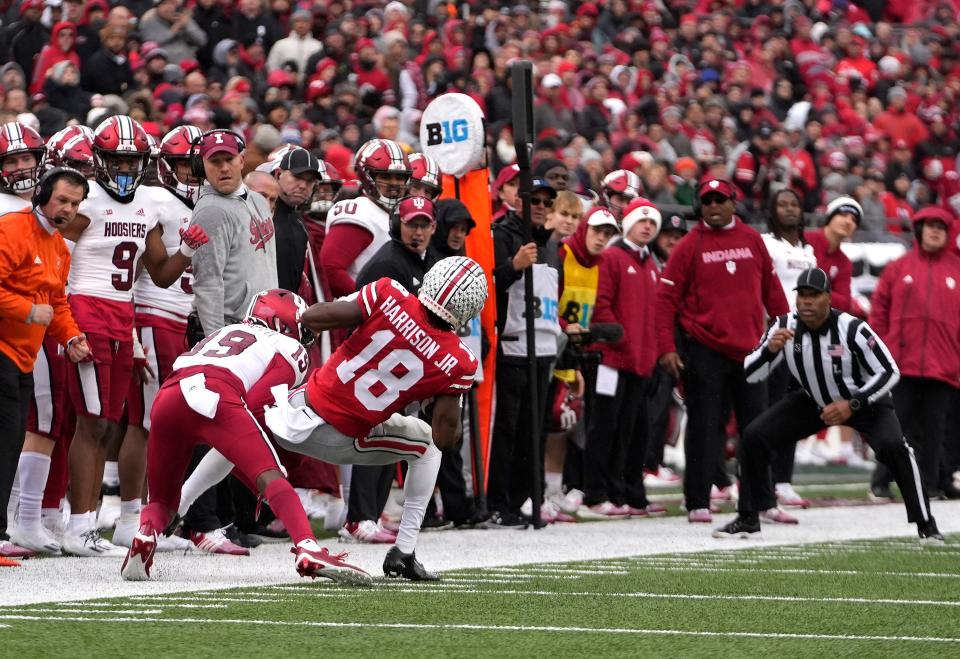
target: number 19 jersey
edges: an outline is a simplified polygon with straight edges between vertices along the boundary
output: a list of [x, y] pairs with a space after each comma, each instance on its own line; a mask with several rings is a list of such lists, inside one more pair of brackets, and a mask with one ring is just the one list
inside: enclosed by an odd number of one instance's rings
[[355, 299], [361, 310], [363, 322], [323, 366], [312, 374], [307, 386], [307, 395], [311, 406], [328, 423], [345, 435], [356, 438], [366, 437], [371, 429], [412, 403], [442, 395], [460, 395], [470, 390], [478, 364], [477, 359], [452, 331], [438, 328], [431, 324], [426, 311], [417, 298], [394, 280], [383, 278], [362, 288]]

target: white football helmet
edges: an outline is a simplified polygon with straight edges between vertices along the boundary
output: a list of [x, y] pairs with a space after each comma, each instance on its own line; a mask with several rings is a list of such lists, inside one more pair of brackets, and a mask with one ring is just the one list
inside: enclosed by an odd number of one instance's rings
[[440, 260], [424, 275], [424, 279], [418, 294], [419, 301], [429, 310], [451, 325], [456, 330], [481, 312], [485, 304], [488, 294], [487, 282], [484, 272], [477, 262], [465, 256], [454, 256]]

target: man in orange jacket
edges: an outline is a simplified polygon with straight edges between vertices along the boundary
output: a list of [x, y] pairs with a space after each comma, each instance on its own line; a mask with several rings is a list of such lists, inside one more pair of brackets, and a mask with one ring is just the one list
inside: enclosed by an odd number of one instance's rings
[[66, 300], [65, 289], [71, 256], [59, 231], [71, 223], [89, 187], [81, 173], [68, 168], [57, 168], [47, 173], [36, 187], [32, 210], [0, 215], [0, 557], [22, 557], [33, 553], [11, 543], [7, 534], [7, 507], [25, 434], [28, 407], [33, 387], [33, 366], [45, 334], [48, 330], [66, 348], [69, 358], [75, 362], [91, 358], [90, 350], [72, 315]]

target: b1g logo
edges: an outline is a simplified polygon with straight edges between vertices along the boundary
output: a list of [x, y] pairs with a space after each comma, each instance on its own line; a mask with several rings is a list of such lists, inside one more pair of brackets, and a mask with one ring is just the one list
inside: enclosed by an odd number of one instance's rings
[[466, 119], [457, 119], [452, 121], [448, 120], [434, 123], [430, 123], [426, 125], [427, 137], [427, 146], [436, 146], [442, 144], [463, 142], [469, 140], [469, 125]]

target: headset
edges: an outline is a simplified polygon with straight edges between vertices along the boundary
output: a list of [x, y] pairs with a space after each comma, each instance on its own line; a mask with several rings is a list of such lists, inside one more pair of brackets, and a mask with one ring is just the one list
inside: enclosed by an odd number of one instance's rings
[[239, 152], [244, 152], [246, 148], [246, 144], [244, 139], [238, 132], [228, 129], [214, 129], [203, 133], [191, 143], [191, 148], [189, 152], [189, 157], [191, 165], [191, 174], [200, 181], [206, 178], [202, 159], [197, 152], [200, 145], [207, 136], [215, 134], [228, 134], [237, 140]]
[[83, 200], [88, 197], [90, 190], [89, 183], [82, 173], [73, 168], [65, 166], [59, 166], [51, 169], [45, 172], [40, 178], [34, 190], [32, 198], [32, 206], [35, 208], [45, 205], [50, 201], [56, 182], [62, 178], [67, 178], [72, 179], [72, 182], [82, 187], [84, 191], [83, 196]]

